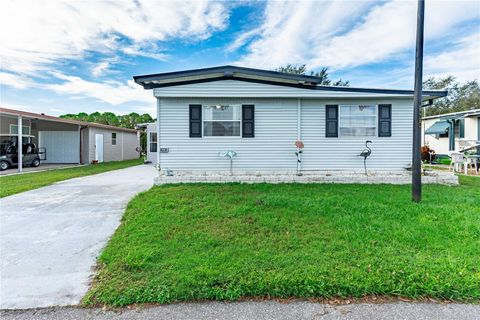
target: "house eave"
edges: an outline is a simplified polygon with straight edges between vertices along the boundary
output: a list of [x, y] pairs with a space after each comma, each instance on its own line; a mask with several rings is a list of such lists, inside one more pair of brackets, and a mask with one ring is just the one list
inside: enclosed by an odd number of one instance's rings
[[[137, 76], [134, 77], [134, 81], [146, 89], [151, 89], [192, 84], [225, 80], [233, 80], [283, 86], [311, 90], [339, 92], [368, 93], [390, 95], [413, 96], [413, 90], [382, 89], [372, 88], [345, 87], [318, 85], [322, 79], [313, 76], [297, 75], [265, 70], [230, 66], [208, 68], [156, 74]], [[423, 100], [440, 98], [447, 96], [447, 91], [428, 90], [423, 92]]]

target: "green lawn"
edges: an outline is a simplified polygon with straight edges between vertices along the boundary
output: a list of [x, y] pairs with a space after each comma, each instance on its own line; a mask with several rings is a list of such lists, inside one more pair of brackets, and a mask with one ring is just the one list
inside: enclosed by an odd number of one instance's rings
[[205, 184], [157, 186], [139, 195], [130, 202], [122, 223], [99, 258], [99, 270], [93, 285], [84, 299], [84, 305], [104, 304], [118, 306], [136, 303], [162, 303], [203, 299], [226, 300], [253, 297], [301, 298], [356, 297], [367, 295], [385, 295], [415, 298], [428, 297], [466, 301], [480, 300], [480, 178], [461, 176], [462, 186], [454, 187], [435, 185], [425, 186], [421, 205], [412, 203], [409, 186], [383, 185], [283, 184]]
[[38, 188], [52, 184], [56, 182], [78, 177], [95, 174], [141, 164], [144, 160], [140, 159], [135, 159], [133, 160], [107, 162], [95, 165], [89, 165], [71, 168], [59, 169], [31, 173], [27, 173], [0, 177], [0, 198], [14, 194]]

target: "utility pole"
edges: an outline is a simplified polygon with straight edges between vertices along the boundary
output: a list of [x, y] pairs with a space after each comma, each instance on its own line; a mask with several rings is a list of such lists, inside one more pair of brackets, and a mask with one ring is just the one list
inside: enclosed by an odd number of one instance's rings
[[412, 200], [415, 202], [420, 202], [421, 200], [422, 187], [421, 182], [421, 155], [420, 151], [421, 147], [420, 118], [420, 109], [422, 102], [422, 90], [423, 58], [424, 34], [424, 11], [425, 5], [424, 0], [418, 0], [417, 17], [416, 47], [415, 66], [414, 98], [413, 119], [413, 138], [412, 161]]

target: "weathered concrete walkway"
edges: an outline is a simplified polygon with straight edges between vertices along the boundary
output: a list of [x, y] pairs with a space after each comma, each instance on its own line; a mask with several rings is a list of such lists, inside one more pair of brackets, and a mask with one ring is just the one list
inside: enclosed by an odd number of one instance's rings
[[127, 203], [137, 193], [152, 187], [155, 170], [152, 166], [142, 165], [90, 176], [68, 180], [49, 186], [0, 199], [0, 309], [32, 308], [78, 304], [88, 288], [89, 278], [93, 272], [92, 268], [100, 251], [118, 226]]
[[135, 320], [151, 319], [164, 320], [194, 320], [198, 319], [207, 320], [235, 319], [242, 320], [268, 320], [273, 319], [278, 320], [325, 320], [342, 319], [355, 320], [359, 319], [370, 320], [390, 320], [394, 319], [411, 320], [480, 320], [480, 305], [456, 304], [406, 303], [400, 302], [381, 304], [369, 304], [331, 305], [307, 302], [301, 302], [281, 303], [273, 301], [256, 302], [227, 303], [217, 302], [195, 303], [186, 303], [136, 309], [124, 309], [112, 311], [107, 311], [100, 309], [60, 308], [33, 310], [8, 311], [0, 313], [0, 318], [7, 320], [17, 319], [22, 320], [62, 320], [66, 319], [75, 320], [87, 319], [92, 320], [122, 319]]

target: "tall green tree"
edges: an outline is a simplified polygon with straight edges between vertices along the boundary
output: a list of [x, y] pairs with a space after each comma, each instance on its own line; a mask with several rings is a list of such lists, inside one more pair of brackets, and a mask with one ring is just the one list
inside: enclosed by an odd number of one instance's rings
[[133, 112], [129, 114], [125, 115], [117, 115], [111, 112], [106, 112], [102, 113], [98, 112], [94, 112], [90, 114], [83, 112], [76, 114], [65, 114], [60, 116], [60, 118], [65, 118], [77, 120], [81, 121], [92, 122], [126, 128], [135, 128], [135, 125], [141, 123], [147, 123], [154, 122], [154, 119], [147, 113], [141, 115], [137, 113]]
[[329, 77], [328, 68], [324, 67], [319, 71], [312, 71], [308, 72], [305, 64], [296, 65], [294, 64], [287, 64], [287, 65], [276, 68], [275, 71], [286, 73], [301, 75], [307, 75], [314, 76], [320, 78], [319, 85], [345, 86], [349, 86], [349, 81], [344, 81], [340, 79], [336, 81], [332, 81]]
[[443, 78], [439, 78], [431, 77], [424, 81], [423, 86], [424, 89], [437, 90], [448, 90], [448, 94], [445, 98], [436, 99], [433, 105], [427, 108], [425, 113], [427, 116], [447, 113], [463, 111], [480, 108], [480, 87], [477, 79], [463, 83], [459, 83], [453, 76], [448, 76]]

